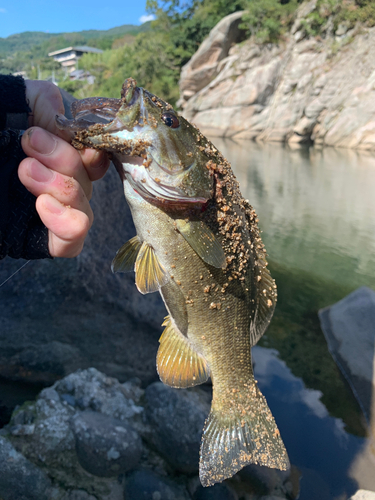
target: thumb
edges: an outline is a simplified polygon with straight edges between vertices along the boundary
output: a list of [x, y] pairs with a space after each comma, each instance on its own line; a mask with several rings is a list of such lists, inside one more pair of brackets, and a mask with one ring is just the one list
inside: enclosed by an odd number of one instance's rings
[[26, 90], [26, 98], [31, 109], [31, 113], [29, 117], [29, 126], [38, 126], [50, 132], [63, 138], [66, 138], [63, 132], [57, 128], [55, 118], [57, 114], [64, 114], [64, 107], [62, 98], [58, 88], [53, 83], [43, 81], [25, 80]]

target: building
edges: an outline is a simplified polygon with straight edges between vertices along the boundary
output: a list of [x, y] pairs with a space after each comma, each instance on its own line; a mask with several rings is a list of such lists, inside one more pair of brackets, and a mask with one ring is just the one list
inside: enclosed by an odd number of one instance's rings
[[90, 84], [93, 84], [95, 80], [95, 76], [91, 75], [92, 74], [88, 71], [81, 69], [80, 69], [72, 71], [69, 75], [69, 79], [73, 81], [85, 81]]
[[103, 51], [99, 49], [87, 46], [76, 46], [74, 47], [69, 47], [52, 52], [49, 53], [48, 56], [52, 57], [62, 65], [62, 67], [66, 69], [67, 73], [70, 73], [78, 68], [78, 60], [83, 54], [88, 53], [102, 53]]

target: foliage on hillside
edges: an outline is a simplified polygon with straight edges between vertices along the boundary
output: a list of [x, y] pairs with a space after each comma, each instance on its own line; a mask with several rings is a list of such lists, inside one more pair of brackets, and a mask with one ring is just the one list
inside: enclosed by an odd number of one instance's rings
[[[79, 98], [95, 95], [118, 97], [124, 78], [131, 76], [140, 84], [174, 104], [178, 97], [178, 81], [181, 69], [196, 51], [203, 40], [220, 19], [234, 11], [245, 10], [241, 27], [258, 43], [280, 43], [290, 29], [296, 17], [297, 9], [303, 4], [301, 0], [220, 0], [147, 0], [147, 10], [155, 16], [150, 29], [145, 24], [139, 27], [123, 26], [105, 32], [89, 31], [51, 36], [45, 33], [24, 33], [0, 40], [0, 54], [8, 42], [8, 57], [0, 58], [0, 72], [12, 72], [28, 69], [28, 76], [35, 79], [38, 75], [38, 66], [43, 67], [42, 78], [54, 70], [60, 86], [73, 93]], [[326, 36], [329, 31], [332, 35], [340, 24], [350, 29], [360, 22], [370, 27], [375, 25], [375, 2], [371, 0], [317, 0], [316, 8], [306, 16], [301, 24], [306, 36]], [[89, 71], [97, 78], [92, 86], [84, 82], [64, 80], [57, 64], [46, 56], [49, 52], [68, 46], [85, 44], [104, 49], [104, 54], [86, 54], [79, 62], [79, 67]], [[9, 47], [13, 47], [13, 54], [9, 57]]]
[[30, 78], [35, 78], [37, 74], [37, 67], [39, 67], [50, 75], [52, 69], [57, 70], [60, 66], [53, 61], [48, 57], [48, 53], [67, 47], [77, 45], [87, 45], [104, 50], [111, 49], [114, 41], [121, 37], [128, 36], [134, 40], [137, 34], [147, 31], [150, 27], [150, 23], [146, 23], [140, 26], [126, 25], [116, 27], [109, 30], [89, 30], [78, 32], [55, 34], [40, 32], [25, 32], [18, 34], [12, 35], [6, 38], [0, 38], [0, 73], [4, 73], [25, 71]]
[[122, 83], [125, 78], [131, 76], [136, 79], [139, 84], [154, 93], [160, 95], [173, 104], [178, 100], [178, 81], [181, 68], [191, 57], [204, 39], [221, 18], [235, 11], [243, 9], [243, 0], [234, 0], [230, 2], [223, 0], [197, 0], [161, 2], [154, 0], [148, 0], [147, 5], [149, 12], [155, 15], [156, 19], [151, 26], [151, 30], [137, 36], [133, 44], [106, 51], [102, 55], [88, 54], [83, 57], [80, 62], [81, 66], [90, 71], [96, 78], [95, 84], [91, 86], [81, 83], [67, 82], [62, 85], [68, 91], [74, 90], [77, 97], [96, 95], [119, 97]]

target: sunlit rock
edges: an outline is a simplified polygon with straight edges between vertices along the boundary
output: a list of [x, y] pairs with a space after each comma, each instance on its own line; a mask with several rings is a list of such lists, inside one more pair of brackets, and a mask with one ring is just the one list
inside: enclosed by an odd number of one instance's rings
[[[375, 51], [368, 49], [375, 45], [375, 28], [349, 29], [341, 22], [335, 34], [333, 24], [328, 20], [321, 30], [321, 37], [309, 37], [304, 26], [310, 19], [305, 17], [319, 8], [315, 0], [301, 5], [290, 34], [282, 38], [278, 44], [258, 44], [252, 39], [228, 49], [228, 39], [238, 43], [236, 37], [240, 35], [236, 24], [241, 13], [236, 13], [226, 17], [214, 28], [182, 71], [180, 83], [181, 98], [179, 102], [185, 116], [209, 135], [265, 141], [298, 143], [312, 141], [319, 145], [375, 150], [375, 126], [374, 122], [375, 106], [374, 92], [375, 86]], [[264, 108], [258, 111], [254, 120], [253, 105], [260, 105]], [[249, 117], [241, 121], [242, 114]]]

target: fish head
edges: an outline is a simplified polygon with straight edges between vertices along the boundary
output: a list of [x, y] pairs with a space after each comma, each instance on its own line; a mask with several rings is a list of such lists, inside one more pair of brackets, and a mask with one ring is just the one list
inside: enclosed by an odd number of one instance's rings
[[[74, 144], [79, 147], [92, 147], [109, 151], [121, 176], [126, 179], [141, 196], [156, 204], [205, 204], [213, 195], [213, 178], [207, 165], [210, 159], [205, 150], [204, 138], [196, 128], [176, 112], [171, 105], [142, 88], [136, 86], [136, 81], [130, 78], [124, 81], [120, 99], [90, 98], [73, 103], [72, 114], [76, 118], [72, 121], [57, 118], [59, 128], [68, 129], [76, 132]], [[105, 124], [93, 124], [83, 118], [87, 113], [110, 121]]]

